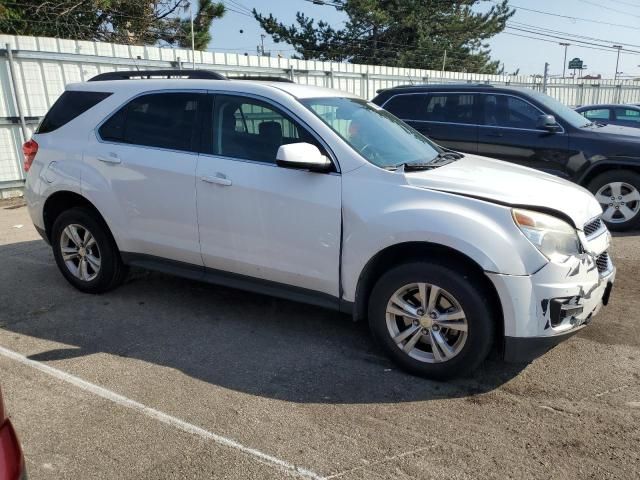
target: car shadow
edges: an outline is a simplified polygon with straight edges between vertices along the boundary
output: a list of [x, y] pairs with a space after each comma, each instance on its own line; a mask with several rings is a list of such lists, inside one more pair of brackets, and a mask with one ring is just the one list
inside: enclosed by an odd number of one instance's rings
[[124, 286], [104, 295], [85, 295], [73, 289], [58, 272], [48, 245], [41, 241], [31, 241], [0, 246], [0, 306], [0, 329], [67, 345], [31, 355], [31, 359], [44, 362], [74, 358], [102, 352], [135, 359], [179, 370], [194, 378], [230, 389], [254, 395], [303, 403], [370, 403], [403, 402], [472, 396], [493, 390], [516, 376], [525, 367], [489, 359], [470, 377], [443, 383], [416, 378], [399, 370], [374, 346], [364, 322], [354, 323], [349, 316], [316, 307], [145, 271], [134, 271]]

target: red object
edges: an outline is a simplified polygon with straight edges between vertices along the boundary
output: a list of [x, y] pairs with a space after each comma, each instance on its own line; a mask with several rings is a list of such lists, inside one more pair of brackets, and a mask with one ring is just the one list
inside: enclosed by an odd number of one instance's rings
[[24, 161], [24, 168], [26, 172], [28, 172], [36, 155], [38, 151], [38, 143], [32, 139], [24, 143], [23, 147]]
[[18, 480], [26, 478], [26, 473], [24, 459], [21, 446], [10, 420], [6, 418], [4, 408], [1, 390], [0, 393], [0, 480]]

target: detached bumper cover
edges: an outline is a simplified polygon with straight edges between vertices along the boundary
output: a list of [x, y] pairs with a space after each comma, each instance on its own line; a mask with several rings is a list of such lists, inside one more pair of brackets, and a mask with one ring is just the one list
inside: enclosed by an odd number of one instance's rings
[[525, 361], [533, 359], [574, 334], [591, 322], [601, 309], [608, 301], [615, 278], [616, 270], [610, 261], [606, 270], [599, 269], [593, 256], [584, 255], [579, 257], [572, 258], [562, 263], [549, 263], [535, 274], [526, 276], [512, 276], [486, 272], [497, 290], [503, 308], [505, 335], [504, 355], [506, 360], [517, 361]]

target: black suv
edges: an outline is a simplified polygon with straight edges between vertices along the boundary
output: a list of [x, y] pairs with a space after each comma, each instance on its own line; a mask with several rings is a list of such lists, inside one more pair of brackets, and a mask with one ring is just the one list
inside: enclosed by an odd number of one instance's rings
[[604, 211], [603, 218], [611, 230], [625, 230], [640, 226], [640, 129], [594, 123], [546, 94], [525, 88], [464, 84], [444, 85], [417, 85], [398, 87], [379, 91], [373, 102], [381, 106], [446, 148], [495, 158], [542, 170], [573, 181], [588, 188], [600, 202]]

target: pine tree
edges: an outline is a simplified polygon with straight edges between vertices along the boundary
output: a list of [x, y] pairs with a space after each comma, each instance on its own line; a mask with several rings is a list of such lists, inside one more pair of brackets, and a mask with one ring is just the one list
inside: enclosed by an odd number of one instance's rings
[[253, 14], [264, 30], [277, 42], [284, 42], [292, 45], [296, 52], [295, 58], [339, 61], [441, 70], [445, 51], [447, 58], [446, 69], [451, 70], [484, 73], [496, 73], [499, 69], [499, 61], [491, 60], [491, 53], [486, 40], [504, 30], [507, 20], [516, 12], [508, 6], [508, 0], [491, 6], [486, 12], [480, 12], [475, 8], [482, 0], [334, 0], [333, 5], [347, 14], [348, 20], [343, 29], [335, 29], [322, 20], [318, 22], [301, 12], [297, 13], [296, 24], [288, 26], [279, 21], [271, 14], [264, 16], [254, 9]]

